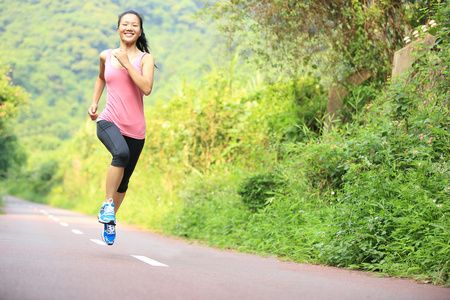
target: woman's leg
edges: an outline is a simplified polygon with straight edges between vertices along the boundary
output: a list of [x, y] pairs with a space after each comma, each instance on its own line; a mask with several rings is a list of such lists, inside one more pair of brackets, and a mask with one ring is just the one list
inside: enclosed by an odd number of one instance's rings
[[116, 191], [114, 194], [113, 198], [114, 200], [114, 208], [116, 214], [118, 210], [123, 201], [126, 194], [126, 192], [122, 193], [120, 193]]
[[107, 173], [106, 184], [106, 200], [113, 199], [113, 201], [115, 205], [115, 210], [117, 210], [117, 201], [116, 196], [117, 190], [122, 180], [124, 172], [124, 168], [122, 167], [118, 167], [111, 165], [110, 165]]
[[118, 210], [123, 201], [127, 191], [130, 178], [133, 173], [141, 152], [145, 143], [145, 139], [140, 140], [124, 136], [124, 138], [129, 148], [130, 156], [127, 166], [125, 167], [122, 180], [117, 190], [114, 194], [115, 212], [117, 213]]
[[125, 167], [127, 166], [130, 156], [130, 151], [125, 139], [116, 125], [110, 122], [102, 120], [102, 121], [97, 122], [97, 133], [98, 137], [108, 150], [112, 154], [113, 158], [108, 170], [106, 182], [106, 195], [105, 200], [108, 201], [112, 198], [115, 203], [115, 195], [123, 179]]

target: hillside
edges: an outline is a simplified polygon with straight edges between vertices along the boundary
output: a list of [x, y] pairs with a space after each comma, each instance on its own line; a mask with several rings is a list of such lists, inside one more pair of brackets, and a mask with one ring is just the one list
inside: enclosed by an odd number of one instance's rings
[[169, 99], [183, 76], [189, 78], [198, 74], [202, 65], [213, 52], [212, 45], [214, 41], [211, 31], [207, 26], [192, 17], [201, 5], [194, 0], [173, 1], [160, 1], [155, 0], [137, 1], [104, 0], [98, 1], [77, 0], [71, 1], [55, 0], [34, 1], [24, 1], [4, 2], [0, 3], [0, 40], [0, 64], [10, 65], [13, 71], [11, 76], [14, 83], [23, 87], [32, 96], [29, 100], [29, 107], [23, 111], [16, 129], [18, 135], [26, 145], [45, 149], [57, 147], [60, 141], [68, 138], [80, 128], [80, 124], [87, 118], [86, 110], [91, 100], [93, 86], [98, 70], [98, 56], [100, 51], [119, 46], [116, 30], [118, 14], [125, 10], [134, 9], [144, 14], [144, 28], [159, 67], [156, 74], [154, 93], [145, 99], [148, 106], [156, 99]]

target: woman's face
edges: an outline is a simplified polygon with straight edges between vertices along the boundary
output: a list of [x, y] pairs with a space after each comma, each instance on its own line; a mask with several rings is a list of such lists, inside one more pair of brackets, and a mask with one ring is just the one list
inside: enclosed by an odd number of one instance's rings
[[117, 31], [121, 39], [125, 42], [129, 43], [136, 42], [139, 37], [141, 33], [140, 21], [138, 17], [139, 16], [137, 16], [133, 14], [127, 14], [123, 16], [122, 15]]

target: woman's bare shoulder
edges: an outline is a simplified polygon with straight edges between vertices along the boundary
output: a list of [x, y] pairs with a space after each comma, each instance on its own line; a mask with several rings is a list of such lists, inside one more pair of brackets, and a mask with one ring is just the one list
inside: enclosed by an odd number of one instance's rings
[[99, 56], [100, 58], [100, 60], [105, 61], [107, 56], [107, 54], [109, 50], [105, 50], [101, 52]]
[[155, 59], [153, 55], [149, 53], [146, 53], [142, 58], [142, 62], [144, 63], [148, 63], [153, 64], [155, 63]]

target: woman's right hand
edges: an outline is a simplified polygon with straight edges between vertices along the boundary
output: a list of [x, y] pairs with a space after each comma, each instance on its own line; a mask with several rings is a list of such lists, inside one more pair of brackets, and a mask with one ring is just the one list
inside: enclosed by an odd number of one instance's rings
[[88, 113], [90, 117], [93, 121], [97, 119], [98, 115], [97, 112], [96, 114], [98, 108], [97, 104], [92, 104], [90, 108], [88, 109]]

